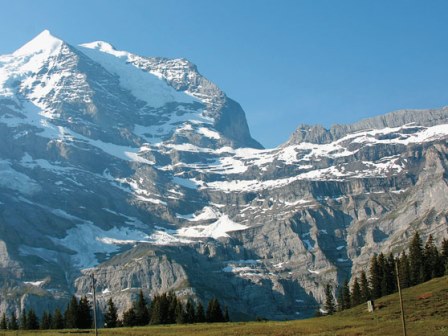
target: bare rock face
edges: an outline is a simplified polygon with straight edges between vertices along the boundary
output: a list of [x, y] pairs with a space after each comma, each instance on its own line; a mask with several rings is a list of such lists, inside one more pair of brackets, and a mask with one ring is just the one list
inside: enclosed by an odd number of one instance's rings
[[448, 109], [417, 111], [400, 111], [348, 125], [337, 125], [328, 130], [320, 126], [300, 126], [288, 142], [278, 148], [265, 150], [251, 137], [243, 109], [198, 72], [197, 68], [187, 60], [144, 57], [116, 49], [104, 41], [74, 47], [44, 32], [13, 54], [0, 57], [0, 235], [0, 312], [19, 312], [25, 307], [33, 307], [38, 313], [58, 307], [64, 309], [71, 295], [91, 295], [91, 274], [95, 276], [100, 308], [104, 310], [107, 299], [112, 298], [122, 314], [142, 289], [147, 297], [169, 291], [205, 303], [214, 296], [229, 307], [232, 319], [250, 319], [258, 316], [280, 320], [306, 317], [314, 314], [323, 302], [325, 284], [335, 285], [365, 268], [373, 252], [400, 253], [416, 230], [424, 237], [432, 233], [438, 242], [447, 236], [447, 163]]

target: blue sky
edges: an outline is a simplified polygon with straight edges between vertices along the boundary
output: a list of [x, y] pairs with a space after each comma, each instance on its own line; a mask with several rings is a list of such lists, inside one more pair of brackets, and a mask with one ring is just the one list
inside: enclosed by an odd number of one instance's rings
[[448, 105], [448, 0], [417, 1], [407, 0], [222, 0], [60, 0], [0, 0], [0, 55], [11, 52], [46, 28], [72, 45], [102, 39], [121, 49], [148, 56], [185, 57], [197, 64], [200, 72], [217, 84], [232, 98], [239, 102], [245, 110], [253, 136], [267, 147], [273, 147], [285, 141], [300, 123], [321, 124], [327, 127], [335, 123], [346, 123], [403, 108], [435, 108]]

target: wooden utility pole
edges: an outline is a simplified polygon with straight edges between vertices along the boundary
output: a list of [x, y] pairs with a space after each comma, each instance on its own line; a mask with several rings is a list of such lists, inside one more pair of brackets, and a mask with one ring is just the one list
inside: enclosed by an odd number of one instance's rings
[[400, 304], [401, 312], [401, 316], [403, 332], [403, 336], [407, 336], [406, 325], [405, 319], [403, 302], [401, 290], [400, 282], [398, 265], [398, 261], [396, 259], [395, 261], [395, 265], [397, 281], [397, 285], [398, 289]]
[[96, 303], [96, 288], [95, 290], [96, 285], [96, 281], [94, 277], [94, 273], [92, 271], [91, 277], [92, 281], [93, 297], [93, 306], [94, 320], [95, 336], [98, 336], [97, 322], [96, 309], [97, 304]]

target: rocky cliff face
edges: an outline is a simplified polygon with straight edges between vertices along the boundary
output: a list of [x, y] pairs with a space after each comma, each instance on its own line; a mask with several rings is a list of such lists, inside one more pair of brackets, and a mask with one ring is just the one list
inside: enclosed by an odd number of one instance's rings
[[420, 111], [401, 111], [328, 130], [317, 126], [301, 126], [285, 145], [265, 151], [251, 136], [241, 107], [200, 74], [194, 65], [183, 59], [148, 58], [115, 49], [105, 42], [95, 42], [74, 47], [45, 32], [12, 54], [0, 57], [0, 232], [0, 311], [18, 310], [29, 305], [38, 311], [64, 306], [71, 294], [83, 295], [91, 292], [90, 274], [95, 273], [101, 308], [111, 296], [122, 313], [141, 288], [148, 296], [174, 289], [178, 295], [205, 301], [215, 296], [228, 305], [233, 318], [252, 318], [258, 315], [276, 320], [311, 316], [323, 301], [325, 284], [339, 283], [364, 267], [374, 252], [401, 252], [407, 239], [417, 230], [424, 236], [431, 233], [439, 240], [448, 235], [446, 222], [448, 109]]

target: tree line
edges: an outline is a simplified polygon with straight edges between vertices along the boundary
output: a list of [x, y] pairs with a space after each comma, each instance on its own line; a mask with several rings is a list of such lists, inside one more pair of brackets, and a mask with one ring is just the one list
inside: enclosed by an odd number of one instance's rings
[[138, 298], [128, 310], [124, 312], [122, 321], [117, 320], [116, 315], [113, 313], [115, 309], [111, 298], [108, 302], [108, 308], [105, 317], [105, 327], [113, 327], [121, 324], [126, 327], [165, 324], [205, 323], [226, 322], [230, 320], [227, 306], [223, 311], [219, 302], [216, 298], [211, 299], [208, 303], [206, 311], [201, 302], [195, 303], [189, 298], [185, 304], [172, 292], [154, 296], [149, 306], [148, 305], [141, 290]]
[[448, 275], [448, 239], [443, 239], [440, 250], [436, 246], [432, 235], [430, 234], [424, 246], [418, 231], [409, 242], [408, 252], [404, 251], [396, 258], [392, 253], [387, 256], [382, 253], [375, 255], [371, 258], [369, 270], [369, 277], [364, 270], [357, 276], [353, 280], [351, 288], [347, 279], [337, 290], [337, 307], [333, 297], [331, 285], [327, 285], [325, 291], [325, 309], [329, 315], [333, 313], [338, 309], [342, 310], [394, 293], [398, 291], [397, 278], [397, 268], [401, 288], [405, 288], [417, 285], [437, 277]]
[[[227, 322], [230, 321], [227, 306], [222, 310], [219, 302], [216, 298], [209, 300], [206, 311], [201, 303], [196, 304], [189, 298], [185, 304], [172, 292], [154, 296], [150, 304], [148, 304], [141, 290], [140, 291], [137, 300], [133, 302], [132, 307], [125, 311], [121, 321], [118, 317], [118, 313], [112, 298], [108, 299], [106, 312], [104, 314], [104, 325], [106, 328], [142, 326], [150, 324], [199, 323]], [[14, 312], [8, 316], [4, 312], [0, 319], [0, 330], [16, 330], [20, 329], [24, 330], [69, 329], [88, 329], [92, 328], [93, 322], [93, 308], [86, 296], [81, 297], [79, 300], [73, 295], [64, 312], [57, 308], [52, 313], [45, 311], [39, 319], [33, 309], [23, 310], [18, 318]]]
[[3, 312], [0, 322], [0, 329], [5, 330], [16, 330], [20, 329], [24, 330], [51, 329], [87, 329], [91, 328], [93, 322], [91, 305], [86, 296], [81, 297], [79, 301], [75, 296], [73, 295], [63, 314], [59, 308], [58, 308], [52, 313], [45, 311], [39, 319], [33, 309], [23, 309], [18, 319], [14, 312], [7, 316]]

